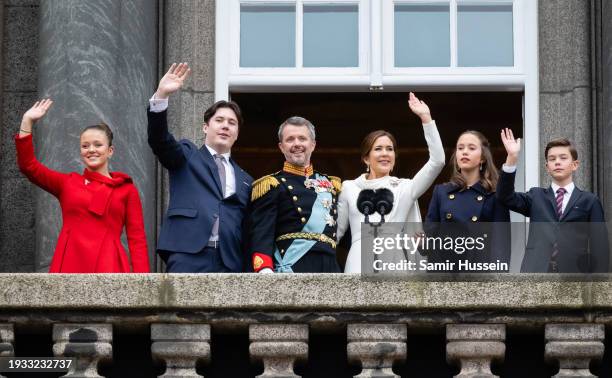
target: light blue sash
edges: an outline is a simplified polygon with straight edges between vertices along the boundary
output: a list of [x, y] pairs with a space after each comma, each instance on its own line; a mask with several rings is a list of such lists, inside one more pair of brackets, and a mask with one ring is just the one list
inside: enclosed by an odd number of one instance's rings
[[[310, 250], [317, 242], [316, 240], [294, 239], [282, 257], [277, 246], [274, 254], [276, 262], [275, 265], [275, 271], [279, 273], [293, 273], [292, 266]], [[326, 216], [330, 214], [329, 209], [324, 207], [323, 202], [327, 199], [331, 205], [332, 199], [332, 194], [328, 191], [317, 193], [317, 197], [314, 202], [310, 217], [301, 232], [316, 233], [323, 233], [326, 226]], [[323, 176], [319, 176], [317, 173], [314, 178], [328, 180]]]

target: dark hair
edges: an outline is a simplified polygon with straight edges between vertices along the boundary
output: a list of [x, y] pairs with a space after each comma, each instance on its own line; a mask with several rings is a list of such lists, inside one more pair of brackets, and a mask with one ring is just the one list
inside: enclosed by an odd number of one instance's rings
[[209, 120], [213, 117], [218, 110], [222, 108], [229, 108], [235, 113], [238, 123], [239, 128], [243, 124], [243, 120], [241, 110], [238, 104], [233, 101], [220, 100], [216, 102], [204, 112], [204, 123], [208, 124]]
[[397, 160], [397, 143], [395, 137], [389, 132], [385, 130], [377, 130], [369, 133], [365, 137], [362, 141], [360, 149], [361, 157], [362, 162], [368, 156], [374, 145], [377, 139], [384, 136], [388, 137], [391, 140]]
[[[466, 130], [460, 135], [458, 139], [465, 134], [471, 134], [478, 138], [481, 144], [481, 153], [482, 165], [480, 169], [480, 183], [487, 192], [493, 192], [495, 190], [499, 176], [498, 170], [495, 166], [491, 151], [489, 142], [483, 134], [474, 130]], [[450, 182], [461, 188], [467, 188], [467, 184], [461, 172], [456, 160], [456, 156], [457, 150], [455, 145], [455, 149], [450, 160], [450, 164], [452, 165], [452, 170], [450, 178]]]
[[113, 134], [109, 126], [103, 122], [101, 122], [101, 123], [93, 125], [88, 126], [83, 129], [81, 133], [81, 135], [87, 131], [90, 130], [96, 130], [104, 132], [107, 138], [109, 143], [109, 147], [112, 146], [113, 138]]
[[544, 153], [545, 160], [546, 162], [549, 150], [554, 147], [568, 147], [573, 160], [578, 160], [578, 155], [577, 150], [573, 143], [569, 139], [565, 138], [559, 138], [551, 140], [546, 146]]

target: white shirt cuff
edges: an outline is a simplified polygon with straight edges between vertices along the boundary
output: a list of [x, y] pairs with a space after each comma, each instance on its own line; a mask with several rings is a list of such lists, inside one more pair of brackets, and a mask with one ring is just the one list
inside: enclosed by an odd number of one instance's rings
[[157, 113], [165, 111], [168, 107], [168, 99], [156, 99], [154, 94], [150, 99], [149, 101], [150, 105], [150, 111], [154, 113]]
[[502, 170], [507, 173], [514, 173], [516, 170], [516, 165], [512, 166], [511, 166], [504, 164], [502, 166]]

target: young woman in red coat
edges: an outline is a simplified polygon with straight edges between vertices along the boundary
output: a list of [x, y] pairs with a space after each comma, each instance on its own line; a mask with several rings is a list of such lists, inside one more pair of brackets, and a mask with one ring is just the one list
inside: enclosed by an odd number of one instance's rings
[[[19, 134], [15, 139], [19, 169], [30, 181], [59, 199], [62, 211], [63, 223], [49, 271], [53, 273], [96, 273], [149, 272], [149, 260], [140, 199], [137, 190], [129, 176], [120, 172], [108, 172], [109, 160], [115, 150], [112, 144], [113, 135], [109, 127], [103, 124], [86, 127], [80, 135], [80, 153], [85, 169], [82, 175], [74, 172], [67, 174], [52, 170], [41, 164], [35, 157], [32, 139], [32, 128], [34, 123], [42, 118], [53, 103], [49, 98], [35, 103], [23, 116]], [[120, 240], [125, 225], [131, 258], [132, 268]]]

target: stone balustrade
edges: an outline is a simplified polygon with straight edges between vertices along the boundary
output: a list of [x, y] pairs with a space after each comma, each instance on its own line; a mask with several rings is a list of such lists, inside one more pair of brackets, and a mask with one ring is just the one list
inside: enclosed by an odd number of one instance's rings
[[612, 323], [612, 282], [563, 281], [546, 276], [484, 276], [473, 282], [393, 281], [370, 281], [355, 275], [276, 274], [272, 275], [238, 274], [156, 274], [98, 275], [0, 274], [0, 356], [35, 357], [19, 339], [25, 335], [51, 333], [50, 356], [73, 357], [76, 363], [67, 377], [119, 376], [112, 368], [123, 342], [122, 334], [136, 328], [147, 337], [143, 346], [150, 350], [147, 358], [157, 367], [153, 376], [174, 377], [202, 376], [215, 367], [215, 346], [229, 335], [244, 335], [247, 344], [243, 349], [249, 369], [261, 377], [295, 377], [305, 373], [318, 352], [311, 347], [313, 335], [334, 335], [344, 341], [345, 376], [372, 377], [422, 376], [424, 372], [401, 371], [419, 346], [410, 343], [420, 334], [445, 335], [447, 345], [440, 345], [440, 360], [455, 377], [495, 377], [512, 352], [507, 333], [540, 335], [542, 346], [538, 357], [552, 376], [593, 376], [592, 367], [604, 361], [605, 328]]

